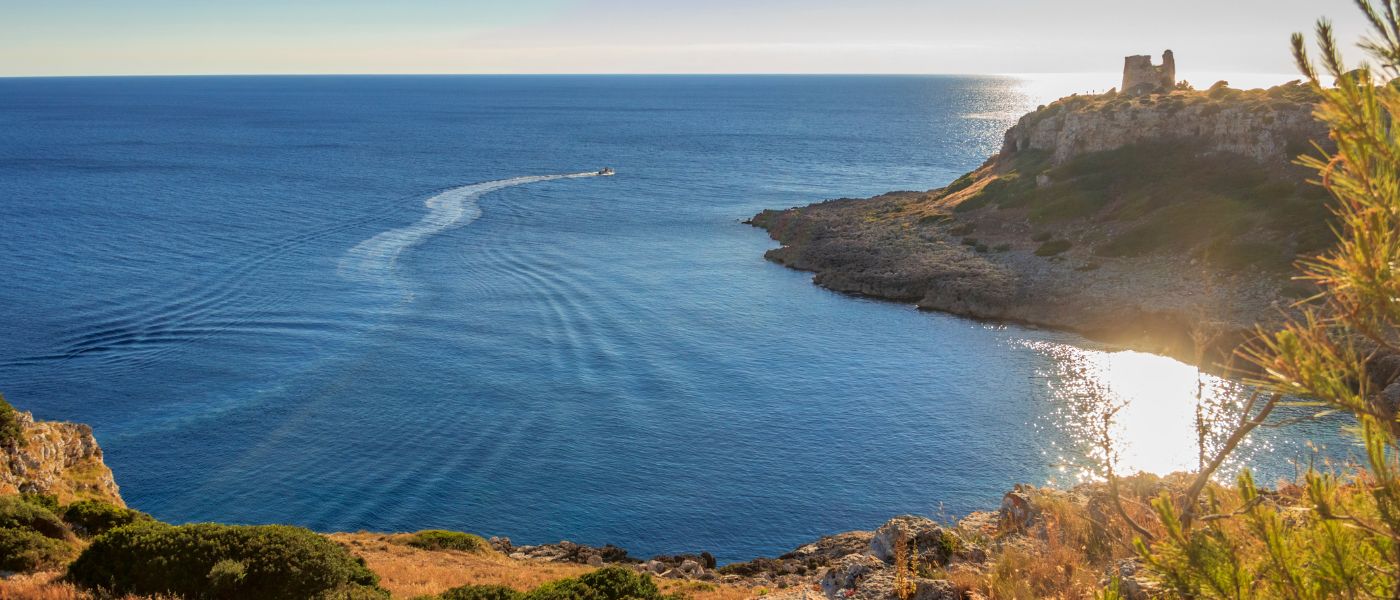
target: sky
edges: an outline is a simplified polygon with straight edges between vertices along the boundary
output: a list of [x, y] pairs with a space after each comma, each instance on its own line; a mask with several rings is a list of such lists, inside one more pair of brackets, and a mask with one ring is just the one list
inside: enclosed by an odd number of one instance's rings
[[1123, 56], [1174, 50], [1180, 73], [1293, 73], [1287, 38], [1292, 31], [1309, 30], [1319, 15], [1333, 17], [1347, 46], [1363, 32], [1362, 18], [1350, 0], [747, 0], [413, 0], [371, 2], [366, 0], [0, 0], [0, 76], [165, 74], [420, 73], [910, 73], [970, 74], [1120, 72]]

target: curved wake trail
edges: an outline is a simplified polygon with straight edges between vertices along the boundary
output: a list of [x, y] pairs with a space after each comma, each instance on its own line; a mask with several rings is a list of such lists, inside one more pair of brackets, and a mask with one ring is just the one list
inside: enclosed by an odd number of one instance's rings
[[478, 183], [449, 189], [429, 197], [424, 203], [429, 212], [416, 223], [380, 233], [351, 248], [340, 262], [338, 272], [342, 277], [353, 280], [382, 281], [391, 277], [399, 257], [404, 251], [420, 243], [427, 238], [452, 228], [469, 224], [481, 216], [478, 199], [486, 193], [509, 187], [549, 180], [598, 176], [594, 171], [582, 173], [528, 176]]

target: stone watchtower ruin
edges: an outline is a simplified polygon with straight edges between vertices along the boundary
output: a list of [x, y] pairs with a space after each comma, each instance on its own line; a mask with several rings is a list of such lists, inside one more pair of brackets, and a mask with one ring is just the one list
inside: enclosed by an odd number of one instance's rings
[[1152, 57], [1148, 55], [1125, 56], [1123, 79], [1121, 90], [1125, 93], [1132, 95], [1155, 93], [1164, 93], [1173, 89], [1176, 85], [1174, 56], [1171, 50], [1166, 50], [1162, 57], [1162, 64], [1158, 66], [1152, 64]]

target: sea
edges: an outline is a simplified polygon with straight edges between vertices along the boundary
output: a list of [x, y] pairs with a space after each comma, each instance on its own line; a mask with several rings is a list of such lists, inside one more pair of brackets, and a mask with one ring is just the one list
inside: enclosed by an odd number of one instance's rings
[[[222, 76], [0, 79], [0, 394], [35, 417], [90, 423], [129, 504], [167, 522], [288, 523], [325, 531], [450, 529], [510, 537], [516, 544], [570, 541], [624, 546], [635, 555], [709, 551], [724, 562], [782, 553], [824, 534], [874, 527], [903, 512], [948, 519], [995, 507], [1014, 483], [1069, 485], [1101, 475], [1105, 458], [1120, 472], [1189, 470], [1200, 460], [1195, 425], [1202, 405], [1233, 406], [1237, 387], [1165, 357], [1105, 347], [1069, 334], [980, 322], [827, 291], [762, 257], [776, 243], [743, 221], [763, 209], [942, 186], [985, 161], [1018, 117], [1063, 90], [1016, 76]], [[1310, 421], [1253, 437], [1230, 466], [1250, 465], [1266, 479], [1292, 476], [1316, 451], [1302, 437], [1344, 440], [1335, 421]], [[1100, 448], [1102, 414], [1111, 409], [1114, 447]], [[1079, 90], [1111, 87], [1113, 81], [1076, 81]]]

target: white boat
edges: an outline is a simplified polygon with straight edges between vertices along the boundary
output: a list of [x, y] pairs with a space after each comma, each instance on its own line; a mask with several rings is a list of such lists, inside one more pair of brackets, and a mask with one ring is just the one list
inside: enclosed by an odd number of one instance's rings
[[598, 176], [611, 176], [615, 174], [615, 171], [609, 167], [605, 167], [600, 170], [597, 173]]

